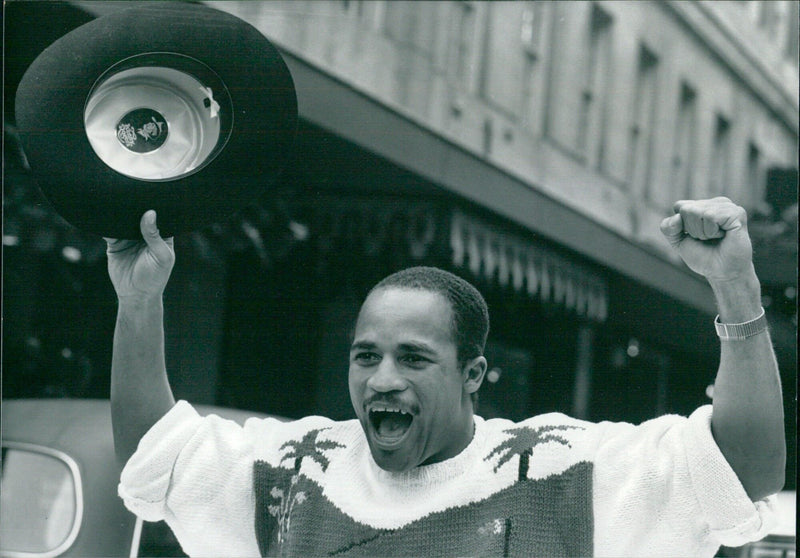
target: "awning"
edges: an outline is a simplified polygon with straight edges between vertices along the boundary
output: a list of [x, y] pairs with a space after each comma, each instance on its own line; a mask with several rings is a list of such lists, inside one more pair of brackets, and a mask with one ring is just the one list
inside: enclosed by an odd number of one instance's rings
[[[366, 196], [362, 193], [358, 195], [318, 195], [311, 198], [296, 198], [292, 204], [299, 218], [308, 225], [310, 241], [320, 255], [344, 254], [379, 265], [386, 264], [388, 258], [392, 267], [418, 265], [452, 266], [488, 284], [513, 289], [518, 293], [562, 308], [579, 316], [601, 322], [607, 320], [609, 304], [609, 290], [605, 278], [591, 268], [540, 243], [534, 238], [500, 224], [492, 223], [465, 208], [450, 205], [444, 202], [411, 196]], [[342, 265], [341, 258], [336, 258], [337, 265]]]
[[470, 270], [473, 275], [496, 281], [504, 287], [511, 286], [518, 292], [525, 292], [530, 296], [562, 306], [578, 315], [602, 322], [606, 320], [608, 313], [608, 288], [604, 279], [587, 268], [527, 239], [499, 228], [459, 210], [454, 210], [450, 223], [450, 247], [452, 251], [452, 263], [456, 266]]

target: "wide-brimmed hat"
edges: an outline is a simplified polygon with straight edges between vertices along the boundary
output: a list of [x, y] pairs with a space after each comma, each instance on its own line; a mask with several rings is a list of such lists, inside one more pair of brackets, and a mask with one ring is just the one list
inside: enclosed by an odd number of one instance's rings
[[154, 2], [105, 15], [72, 30], [45, 49], [30, 65], [19, 84], [16, 97], [16, 123], [28, 162], [45, 196], [64, 219], [82, 230], [113, 238], [139, 238], [139, 219], [147, 209], [155, 209], [163, 236], [200, 228], [222, 220], [256, 199], [274, 183], [290, 153], [297, 124], [297, 100], [291, 75], [277, 49], [253, 26], [229, 14], [202, 5], [177, 2]]

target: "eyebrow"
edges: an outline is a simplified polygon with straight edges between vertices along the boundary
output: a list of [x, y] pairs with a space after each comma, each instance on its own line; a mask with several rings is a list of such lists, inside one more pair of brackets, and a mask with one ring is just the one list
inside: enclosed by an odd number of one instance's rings
[[[398, 344], [398, 347], [401, 351], [406, 352], [437, 354], [437, 351], [429, 345], [421, 341], [409, 341]], [[377, 348], [377, 344], [371, 341], [361, 340], [356, 340], [351, 346], [350, 351], [361, 350], [374, 350]]]
[[436, 354], [435, 350], [427, 344], [421, 341], [408, 341], [410, 342], [401, 343], [399, 346], [400, 349], [406, 352], [421, 352], [425, 353]]
[[351, 345], [350, 350], [351, 352], [357, 350], [373, 350], [378, 346], [374, 343], [369, 341], [356, 341]]

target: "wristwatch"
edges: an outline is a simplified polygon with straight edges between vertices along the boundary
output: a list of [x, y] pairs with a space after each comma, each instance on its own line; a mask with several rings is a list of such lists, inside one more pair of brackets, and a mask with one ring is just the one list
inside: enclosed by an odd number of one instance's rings
[[719, 320], [719, 315], [716, 316], [714, 322], [717, 334], [721, 340], [742, 340], [751, 337], [760, 333], [767, 329], [767, 322], [764, 309], [762, 306], [760, 315], [752, 320], [740, 323], [721, 323]]

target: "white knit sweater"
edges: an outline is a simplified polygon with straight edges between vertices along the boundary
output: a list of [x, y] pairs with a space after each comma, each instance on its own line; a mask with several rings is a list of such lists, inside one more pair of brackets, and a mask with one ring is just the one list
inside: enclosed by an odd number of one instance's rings
[[637, 426], [623, 423], [589, 423], [558, 414], [541, 415], [519, 423], [475, 417], [476, 433], [470, 445], [455, 458], [402, 473], [385, 472], [374, 463], [358, 421], [335, 422], [318, 416], [287, 423], [251, 418], [243, 427], [215, 416], [201, 418], [187, 402], [179, 402], [142, 440], [137, 451], [123, 470], [118, 492], [130, 510], [146, 520], [167, 520], [187, 554], [194, 556], [322, 555], [529, 556], [713, 556], [720, 544], [735, 546], [764, 536], [772, 519], [772, 498], [753, 504], [714, 442], [710, 429], [711, 406], [701, 407], [691, 417], [663, 416]]

